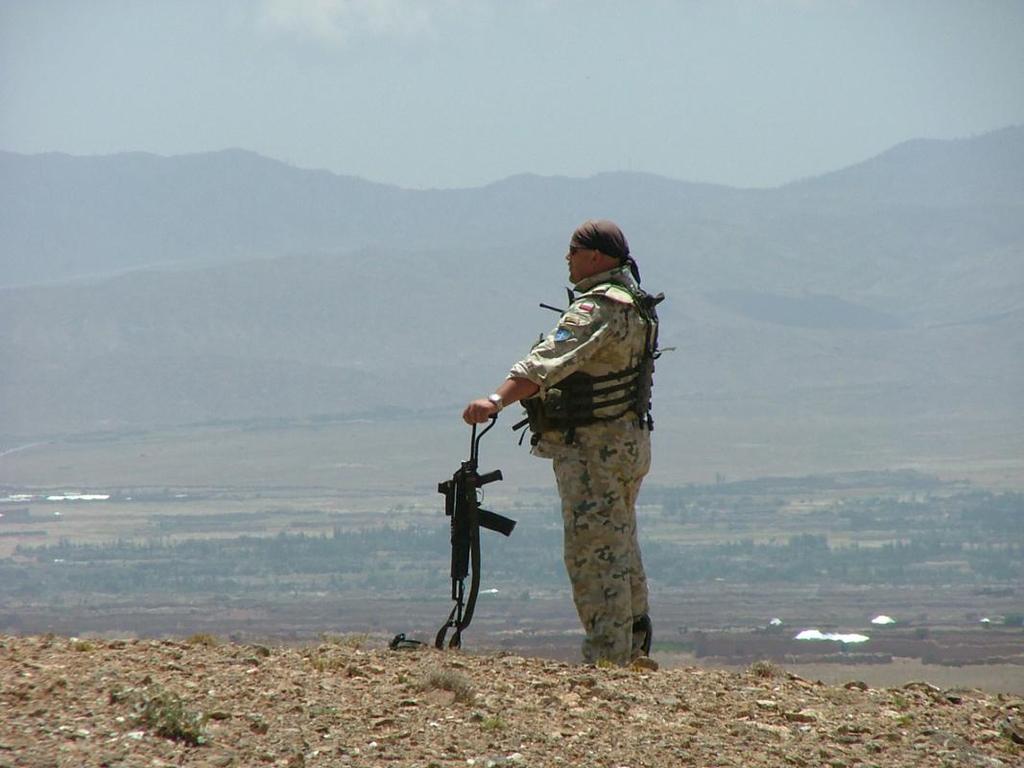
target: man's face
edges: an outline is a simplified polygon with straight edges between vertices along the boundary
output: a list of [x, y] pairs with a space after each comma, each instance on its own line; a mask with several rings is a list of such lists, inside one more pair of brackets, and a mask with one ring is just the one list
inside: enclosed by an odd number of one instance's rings
[[570, 280], [574, 285], [591, 276], [614, 268], [619, 265], [615, 259], [595, 249], [590, 249], [574, 246], [570, 246], [566, 255], [566, 259], [568, 263]]
[[593, 261], [598, 252], [592, 249], [581, 248], [576, 246], [570, 246], [566, 255], [566, 259], [568, 263], [570, 281], [575, 284], [593, 273]]

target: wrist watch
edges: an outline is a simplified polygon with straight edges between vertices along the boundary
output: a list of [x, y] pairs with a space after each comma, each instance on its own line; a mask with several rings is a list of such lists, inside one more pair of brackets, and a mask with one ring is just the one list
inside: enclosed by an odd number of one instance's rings
[[487, 396], [487, 400], [494, 404], [498, 410], [495, 412], [500, 412], [504, 406], [503, 398], [498, 393], [493, 393]]

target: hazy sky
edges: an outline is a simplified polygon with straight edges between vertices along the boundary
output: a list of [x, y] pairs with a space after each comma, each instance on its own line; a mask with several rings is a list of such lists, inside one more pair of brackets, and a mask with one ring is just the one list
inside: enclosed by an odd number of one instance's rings
[[172, 154], [240, 147], [293, 163], [410, 187], [478, 186], [520, 172], [582, 176], [610, 170], [641, 170], [681, 179], [745, 186], [769, 186], [851, 164], [913, 137], [954, 138], [1024, 122], [1024, 1], [719, 0], [703, 2], [658, 0], [155, 0], [0, 0], [0, 149], [29, 153], [56, 150], [83, 155], [138, 150]]

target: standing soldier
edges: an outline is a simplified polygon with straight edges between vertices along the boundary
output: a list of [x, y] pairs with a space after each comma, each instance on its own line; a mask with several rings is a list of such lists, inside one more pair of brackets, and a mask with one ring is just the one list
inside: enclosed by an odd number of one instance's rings
[[564, 559], [573, 590], [574, 601], [586, 635], [581, 650], [587, 663], [605, 660], [622, 666], [649, 653], [652, 633], [648, 610], [648, 590], [637, 537], [635, 504], [642, 480], [650, 466], [650, 405], [654, 360], [657, 356], [658, 319], [654, 307], [663, 296], [651, 297], [640, 288], [640, 274], [621, 229], [609, 220], [588, 220], [573, 233], [566, 258], [577, 297], [561, 316], [556, 327], [512, 367], [508, 377], [491, 396], [469, 402], [462, 416], [467, 423], [482, 423], [513, 402], [522, 401], [530, 420], [532, 453], [552, 460], [561, 502], [564, 527]]

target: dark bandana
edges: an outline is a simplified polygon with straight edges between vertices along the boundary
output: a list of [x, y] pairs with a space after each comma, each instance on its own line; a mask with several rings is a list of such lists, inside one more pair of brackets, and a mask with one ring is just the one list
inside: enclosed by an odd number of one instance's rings
[[570, 242], [570, 246], [597, 250], [615, 259], [624, 264], [628, 264], [636, 280], [640, 281], [639, 271], [635, 262], [630, 256], [629, 246], [625, 236], [619, 227], [613, 222], [609, 220], [587, 220], [574, 231]]
[[620, 261], [625, 261], [629, 255], [629, 248], [627, 240], [619, 227], [609, 220], [588, 220], [575, 230], [572, 236], [571, 246], [597, 250]]

